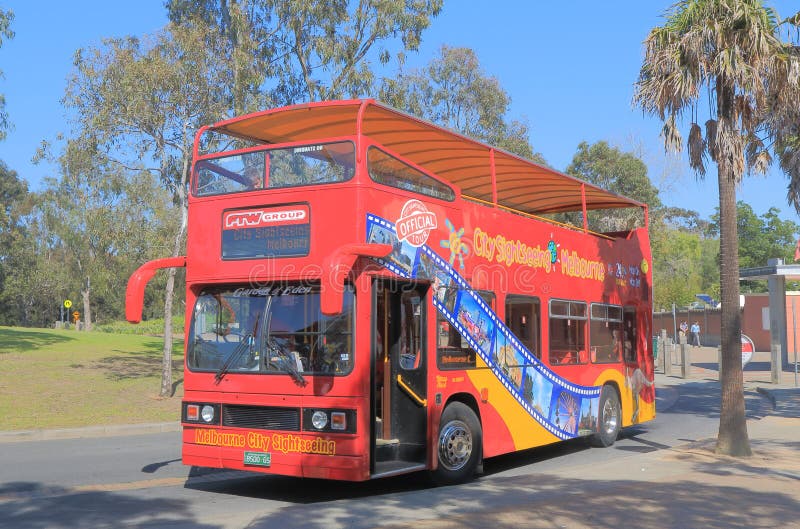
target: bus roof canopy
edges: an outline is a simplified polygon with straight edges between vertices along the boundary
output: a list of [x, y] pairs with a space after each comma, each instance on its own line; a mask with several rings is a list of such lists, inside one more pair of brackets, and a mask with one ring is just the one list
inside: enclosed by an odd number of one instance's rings
[[206, 129], [261, 143], [276, 143], [310, 141], [326, 138], [362, 134], [459, 188], [464, 195], [493, 203], [492, 157], [494, 161], [497, 204], [532, 214], [543, 214], [582, 210], [582, 185], [584, 189], [587, 210], [618, 208], [643, 208], [644, 204], [615, 194], [588, 183], [407, 114], [372, 100], [352, 100], [302, 104], [255, 113], [219, 122]]

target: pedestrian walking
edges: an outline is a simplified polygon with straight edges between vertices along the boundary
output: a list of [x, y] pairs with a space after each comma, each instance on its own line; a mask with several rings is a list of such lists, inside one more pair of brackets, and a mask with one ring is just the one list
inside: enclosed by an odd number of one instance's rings
[[691, 327], [690, 331], [691, 333], [692, 344], [696, 347], [701, 347], [700, 336], [700, 325], [696, 320]]
[[679, 343], [686, 343], [687, 337], [687, 333], [689, 329], [687, 322], [685, 320], [680, 323], [679, 339]]

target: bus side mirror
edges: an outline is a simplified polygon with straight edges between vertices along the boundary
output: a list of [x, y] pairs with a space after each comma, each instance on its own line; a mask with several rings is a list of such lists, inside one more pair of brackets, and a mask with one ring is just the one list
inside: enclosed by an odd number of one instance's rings
[[363, 243], [345, 245], [341, 247], [326, 258], [323, 265], [321, 284], [320, 307], [322, 314], [329, 316], [340, 314], [342, 310], [344, 293], [344, 282], [358, 257], [362, 256], [378, 258], [387, 256], [392, 250], [392, 245], [382, 244]]
[[178, 257], [164, 258], [150, 261], [141, 266], [133, 273], [129, 279], [126, 290], [126, 320], [131, 323], [139, 323], [141, 320], [144, 298], [144, 293], [146, 285], [159, 269], [175, 267], [186, 267], [186, 256], [180, 256]]

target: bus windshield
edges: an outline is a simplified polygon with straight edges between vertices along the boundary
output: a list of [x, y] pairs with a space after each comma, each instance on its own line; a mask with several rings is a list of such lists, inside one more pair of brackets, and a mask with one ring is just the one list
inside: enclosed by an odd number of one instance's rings
[[289, 148], [253, 150], [243, 153], [199, 160], [195, 167], [195, 196], [206, 196], [267, 189], [283, 188], [334, 183], [346, 181], [353, 177], [355, 164], [354, 144], [350, 141], [333, 143], [298, 146]]
[[343, 312], [335, 316], [325, 316], [321, 314], [319, 286], [278, 284], [255, 288], [249, 287], [205, 290], [197, 299], [192, 316], [190, 338], [187, 349], [187, 365], [193, 371], [216, 371], [218, 380], [228, 373], [271, 374], [288, 372], [300, 382], [303, 376], [316, 374], [343, 375], [351, 371], [353, 364], [354, 299], [351, 289], [345, 291]]

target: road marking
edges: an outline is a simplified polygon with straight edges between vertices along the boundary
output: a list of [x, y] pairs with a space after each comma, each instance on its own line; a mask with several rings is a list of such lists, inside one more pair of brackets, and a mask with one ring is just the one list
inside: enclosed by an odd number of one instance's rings
[[77, 486], [70, 489], [71, 492], [109, 492], [133, 490], [158, 487], [183, 485], [187, 482], [187, 478], [176, 478], [162, 478], [121, 483], [99, 484], [85, 485]]

